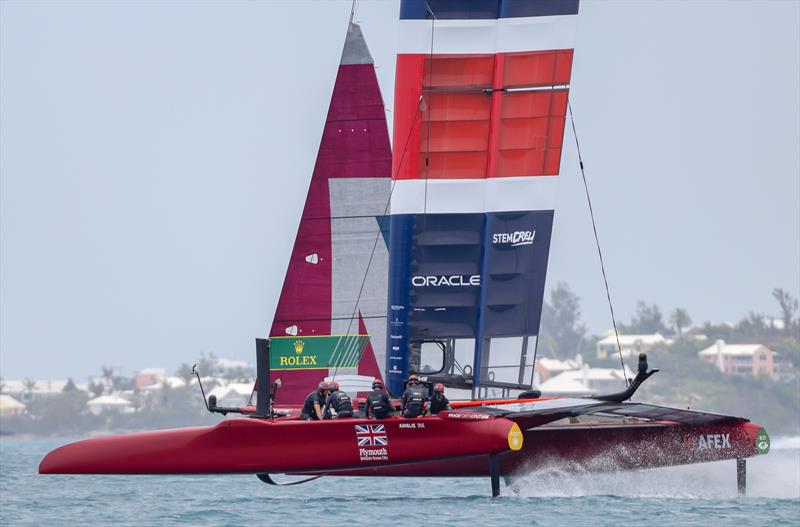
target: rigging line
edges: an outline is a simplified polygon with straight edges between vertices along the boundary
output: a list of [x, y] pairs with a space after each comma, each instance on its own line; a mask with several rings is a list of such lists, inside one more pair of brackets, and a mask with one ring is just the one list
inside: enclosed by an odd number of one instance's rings
[[[540, 338], [542, 333], [541, 322], [543, 311], [543, 306], [545, 302], [545, 294], [543, 289], [539, 304], [540, 308], [539, 322], [540, 321], [534, 345], [534, 351], [532, 364], [531, 379], [530, 385], [533, 389], [535, 374], [535, 368]], [[553, 117], [553, 106], [555, 98], [551, 91], [550, 98], [550, 104], [548, 109], [547, 124], [549, 130]], [[556, 61], [554, 61], [552, 75], [554, 80], [556, 77]], [[513, 90], [516, 92], [530, 92], [531, 90], [526, 87], [521, 89]], [[556, 85], [543, 88], [546, 89], [548, 88], [555, 91]], [[527, 314], [528, 306], [526, 303], [526, 316]], [[542, 166], [544, 167], [544, 156]], [[577, 137], [575, 134], [576, 140], [577, 142]]]
[[[426, 104], [426, 110], [428, 114], [427, 129], [425, 165], [425, 176], [423, 206], [423, 221], [422, 232], [423, 240], [426, 236], [427, 230], [427, 202], [429, 173], [430, 155], [430, 146], [432, 115], [431, 109], [432, 105], [432, 97], [428, 97], [427, 102], [423, 97], [423, 100]], [[435, 25], [436, 17], [427, 0], [424, 0], [425, 7], [431, 15], [431, 34], [429, 55], [428, 88], [429, 95], [433, 85], [434, 47]], [[422, 245], [421, 265], [425, 263], [425, 255], [427, 251], [427, 244]]]
[[577, 134], [570, 100], [567, 98], [569, 114], [577, 151], [580, 169], [582, 177], [590, 214], [597, 249], [608, 302], [617, 345], [622, 368], [623, 377], [628, 388], [629, 382], [627, 377], [624, 360], [622, 354], [617, 325], [614, 312], [602, 254], [591, 200], [590, 196]]
[[[354, 306], [353, 312], [349, 320], [348, 329], [346, 335], [349, 335], [358, 306], [372, 262], [378, 242], [382, 235], [380, 228], [379, 228], [375, 238], [372, 250], [365, 270], [363, 279]], [[402, 166], [414, 128], [412, 124], [407, 135], [396, 173], [393, 176], [389, 194], [383, 215], [386, 216], [389, 210], [391, 203], [391, 198], [395, 189], [398, 180], [397, 177]], [[421, 97], [411, 121], [413, 123], [419, 113], [422, 100]], [[340, 361], [334, 362], [334, 371], [332, 377], [334, 380], [340, 365]], [[335, 348], [332, 355], [335, 355], [337, 349]], [[338, 349], [339, 343], [336, 344]]]

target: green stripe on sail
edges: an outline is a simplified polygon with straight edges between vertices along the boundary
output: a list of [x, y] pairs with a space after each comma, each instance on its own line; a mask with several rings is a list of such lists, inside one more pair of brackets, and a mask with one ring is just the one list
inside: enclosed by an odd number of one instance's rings
[[358, 366], [369, 339], [369, 335], [326, 335], [322, 336], [286, 337], [271, 337], [270, 342], [270, 370], [325, 369], [334, 367], [345, 368], [353, 368]]

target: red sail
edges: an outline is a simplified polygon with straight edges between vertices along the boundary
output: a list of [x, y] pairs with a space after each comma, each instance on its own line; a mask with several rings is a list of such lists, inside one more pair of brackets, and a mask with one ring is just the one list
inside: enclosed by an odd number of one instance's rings
[[[279, 377], [283, 383], [276, 398], [280, 404], [298, 404], [324, 378], [335, 373], [361, 373], [360, 360], [367, 361], [371, 375], [377, 364], [385, 363], [385, 329], [388, 253], [381, 230], [390, 192], [391, 156], [385, 113], [372, 59], [358, 24], [350, 24], [307, 197], [270, 334], [272, 339], [296, 339], [280, 349], [296, 350], [298, 357], [315, 349], [322, 352], [304, 361], [286, 359], [288, 366], [272, 373], [273, 380]], [[348, 339], [318, 338], [333, 335], [368, 335], [370, 339], [352, 349], [344, 349], [340, 344]], [[359, 365], [357, 371], [353, 366], [354, 357]]]

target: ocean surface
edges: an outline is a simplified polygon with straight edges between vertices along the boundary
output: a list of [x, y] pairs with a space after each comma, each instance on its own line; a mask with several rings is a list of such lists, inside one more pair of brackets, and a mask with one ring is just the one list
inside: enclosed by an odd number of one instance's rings
[[554, 470], [528, 475], [509, 488], [503, 485], [501, 498], [491, 499], [489, 479], [423, 479], [323, 478], [304, 485], [281, 487], [266, 486], [252, 476], [39, 476], [36, 467], [46, 452], [69, 441], [0, 438], [0, 525], [136, 526], [309, 525], [341, 526], [352, 525], [479, 525], [483, 527], [527, 525], [660, 525], [715, 525], [800, 526], [800, 437], [774, 438], [770, 454], [748, 459], [748, 497], [736, 497], [735, 461], [602, 475], [569, 474]]

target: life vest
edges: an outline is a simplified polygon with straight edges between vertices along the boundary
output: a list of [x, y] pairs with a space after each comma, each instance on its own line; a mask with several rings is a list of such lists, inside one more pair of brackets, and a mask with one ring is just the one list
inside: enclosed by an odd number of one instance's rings
[[424, 390], [421, 387], [414, 385], [407, 388], [403, 396], [404, 406], [403, 417], [416, 417], [423, 414], [424, 404], [427, 397]]
[[351, 399], [347, 393], [340, 390], [336, 390], [329, 395], [328, 402], [329, 406], [335, 410], [338, 415], [347, 414], [352, 415], [353, 409]]
[[379, 418], [383, 418], [388, 417], [391, 412], [391, 409], [388, 402], [388, 396], [382, 392], [378, 391], [373, 391], [367, 396], [366, 405], [368, 412]]
[[431, 397], [430, 408], [430, 413], [434, 415], [440, 412], [449, 408], [449, 401], [445, 395], [440, 393], [436, 393]]

